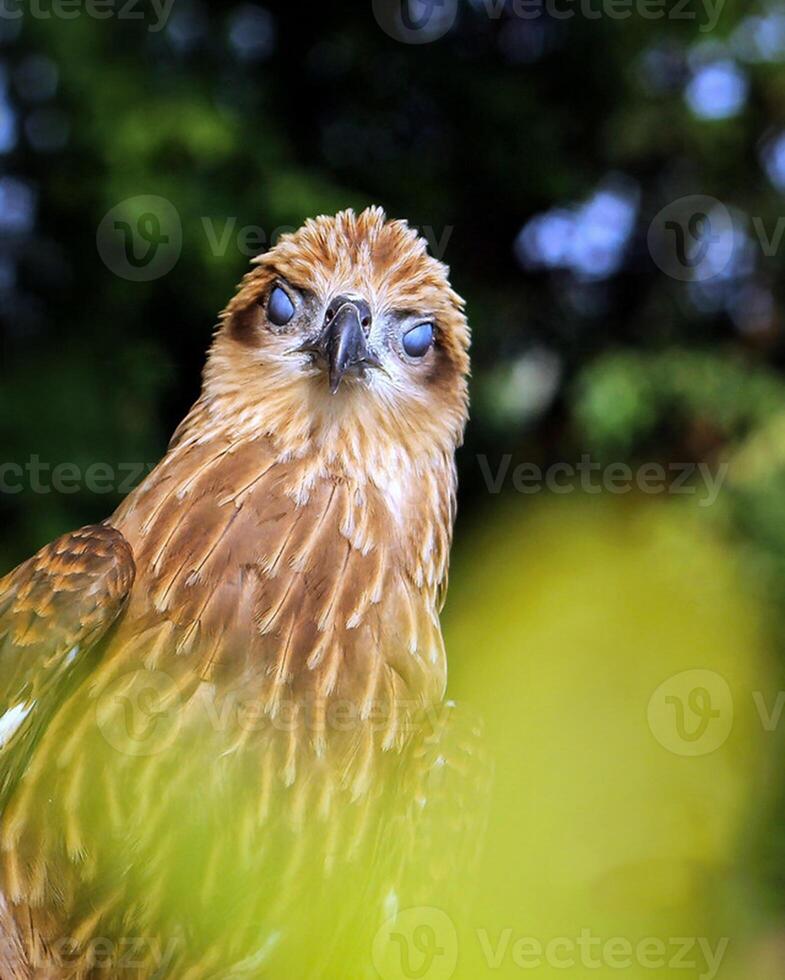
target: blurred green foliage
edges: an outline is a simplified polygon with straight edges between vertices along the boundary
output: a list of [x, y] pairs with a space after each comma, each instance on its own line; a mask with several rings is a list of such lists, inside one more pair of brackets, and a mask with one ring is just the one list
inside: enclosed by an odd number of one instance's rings
[[[614, 936], [628, 942], [626, 977], [673, 977], [677, 967], [660, 962], [659, 970], [635, 959], [635, 950], [645, 938], [702, 937], [716, 950], [726, 936], [717, 976], [742, 980], [768, 980], [785, 975], [781, 958], [763, 970], [756, 963], [763, 935], [780, 927], [761, 918], [758, 869], [751, 857], [772, 796], [770, 774], [780, 768], [782, 738], [764, 730], [755, 697], [774, 707], [778, 676], [757, 599], [749, 593], [740, 556], [693, 506], [640, 498], [621, 502], [579, 496], [536, 503], [525, 517], [510, 504], [475, 528], [458, 547], [445, 622], [452, 666], [451, 695], [482, 710], [488, 744], [497, 768], [484, 861], [473, 891], [473, 928], [461, 937], [461, 977], [488, 976], [486, 950], [501, 951], [500, 978], [521, 975], [512, 950], [524, 936], [541, 943], [540, 966], [533, 970], [531, 949], [526, 960], [535, 975], [617, 976], [621, 966], [601, 950]], [[695, 671], [703, 683], [727, 685], [725, 699], [715, 691], [713, 706], [720, 713], [717, 741], [691, 751], [692, 717], [683, 734], [672, 724], [671, 701], [654, 708], [659, 687], [685, 675]], [[696, 946], [678, 970], [686, 977], [712, 976]], [[584, 929], [603, 942], [582, 955], [577, 941]], [[573, 944], [546, 957], [548, 942], [560, 937]], [[572, 971], [559, 961], [573, 958]]]
[[[0, 227], [4, 367], [0, 432], [3, 458], [22, 462], [36, 451], [51, 460], [154, 461], [198, 388], [198, 375], [216, 316], [249, 262], [240, 230], [259, 225], [258, 249], [311, 214], [377, 202], [423, 229], [451, 265], [455, 286], [467, 297], [474, 334], [475, 409], [462, 462], [465, 514], [484, 492], [475, 453], [523, 450], [542, 460], [558, 459], [584, 440], [624, 456], [685, 452], [673, 433], [675, 411], [689, 434], [700, 421], [716, 431], [710, 449], [759, 420], [777, 400], [782, 358], [779, 273], [783, 259], [777, 237], [782, 175], [777, 166], [785, 78], [778, 5], [729, 2], [719, 5], [678, 5], [656, 19], [630, 14], [557, 18], [546, 11], [522, 19], [513, 4], [460, 0], [452, 30], [433, 44], [405, 45], [382, 30], [371, 5], [341, 8], [177, 0], [162, 23], [153, 4], [139, 4], [142, 19], [25, 18], [2, 21], [4, 173], [32, 194], [28, 216]], [[647, 227], [660, 209], [691, 193], [713, 197], [731, 209], [738, 227], [733, 256], [721, 276], [698, 284], [673, 279], [655, 264], [647, 246]], [[183, 224], [183, 248], [175, 268], [153, 282], [130, 282], [111, 273], [96, 250], [96, 229], [109, 208], [140, 194], [159, 194], [173, 203]], [[37, 497], [29, 490], [0, 498], [6, 531], [0, 556], [9, 565], [57, 530], [106, 515], [122, 494]], [[532, 221], [550, 214], [571, 220], [567, 238], [531, 241]], [[6, 211], [17, 184], [3, 185]]]
[[717, 446], [731, 445], [758, 429], [785, 406], [785, 389], [778, 375], [744, 359], [732, 351], [668, 349], [655, 353], [632, 352], [605, 356], [583, 370], [576, 390], [574, 404], [576, 421], [595, 450], [613, 458], [629, 458], [647, 451], [678, 451], [688, 439], [684, 427], [703, 428], [705, 442], [713, 438]]

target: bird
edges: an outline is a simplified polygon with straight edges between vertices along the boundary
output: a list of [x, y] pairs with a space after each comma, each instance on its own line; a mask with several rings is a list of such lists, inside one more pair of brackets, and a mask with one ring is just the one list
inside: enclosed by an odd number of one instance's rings
[[373, 207], [312, 218], [256, 259], [218, 320], [198, 399], [174, 433], [164, 457], [106, 521], [65, 534], [0, 580], [0, 976], [9, 978], [343, 976], [364, 927], [429, 893], [430, 883], [475, 847], [477, 834], [467, 814], [477, 789], [474, 721], [463, 724], [446, 696], [447, 661], [440, 623], [456, 509], [456, 455], [467, 421], [470, 334], [463, 301], [415, 228]]

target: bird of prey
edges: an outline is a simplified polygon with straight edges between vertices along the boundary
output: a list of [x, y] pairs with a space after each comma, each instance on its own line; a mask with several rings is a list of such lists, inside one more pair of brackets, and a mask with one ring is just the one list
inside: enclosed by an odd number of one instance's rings
[[454, 455], [466, 425], [469, 333], [461, 300], [415, 230], [373, 208], [312, 219], [256, 260], [222, 315], [205, 368], [201, 395], [173, 436], [165, 457], [107, 521], [60, 537], [0, 581], [0, 975], [4, 979], [42, 977], [361, 977], [366, 966], [347, 966], [361, 935], [374, 927], [407, 904], [428, 903], [433, 883], [473, 847], [466, 815], [477, 786], [472, 776], [474, 727], [459, 724], [445, 697], [446, 661], [439, 621], [446, 585], [456, 494]]

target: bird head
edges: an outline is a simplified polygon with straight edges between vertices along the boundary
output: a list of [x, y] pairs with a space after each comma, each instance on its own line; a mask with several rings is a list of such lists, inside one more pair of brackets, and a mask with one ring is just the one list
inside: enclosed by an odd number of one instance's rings
[[381, 208], [370, 208], [357, 215], [351, 210], [310, 220], [300, 230], [282, 237], [272, 249], [257, 259], [224, 313], [205, 374], [205, 397], [251, 430], [267, 432], [294, 453], [308, 438], [361, 444], [386, 437], [415, 451], [439, 448], [450, 452], [460, 443], [466, 419], [469, 333], [460, 297], [450, 287], [447, 267], [428, 254], [425, 240], [402, 220], [387, 220]]

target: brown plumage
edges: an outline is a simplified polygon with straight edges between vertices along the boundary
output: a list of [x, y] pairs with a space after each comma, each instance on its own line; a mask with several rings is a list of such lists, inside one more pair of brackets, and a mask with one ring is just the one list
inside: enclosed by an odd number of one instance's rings
[[[178, 429], [163, 460], [106, 523], [62, 537], [0, 582], [0, 738], [3, 752], [0, 927], [8, 934], [5, 976], [87, 976], [97, 965], [94, 938], [131, 936], [175, 943], [160, 977], [265, 976], [282, 933], [296, 938], [304, 902], [330, 903], [330, 873], [366, 861], [362, 885], [381, 902], [405, 862], [423, 849], [424, 836], [407, 844], [415, 801], [426, 799], [436, 771], [471, 756], [442, 703], [447, 666], [438, 618], [444, 595], [455, 501], [454, 452], [461, 439], [467, 412], [468, 331], [460, 299], [416, 232], [372, 209], [312, 220], [259, 259], [224, 312], [206, 367], [202, 394]], [[151, 944], [135, 975], [152, 977], [156, 963]], [[446, 822], [461, 823], [459, 809], [445, 803]], [[426, 848], [421, 862], [440, 863]]]

